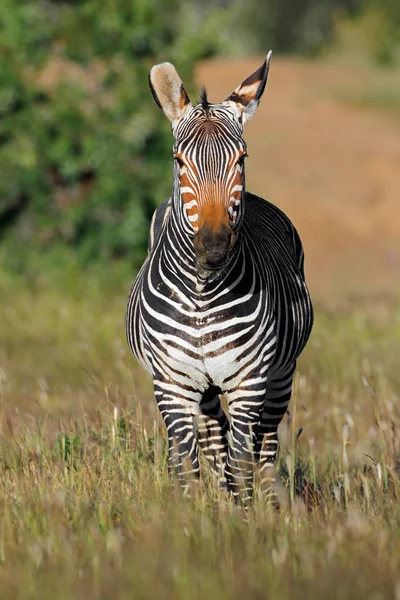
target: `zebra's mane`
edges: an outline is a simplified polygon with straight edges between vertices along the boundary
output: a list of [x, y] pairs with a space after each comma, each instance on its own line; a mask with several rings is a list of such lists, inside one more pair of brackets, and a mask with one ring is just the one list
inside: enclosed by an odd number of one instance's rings
[[200, 102], [202, 106], [202, 107], [206, 112], [207, 113], [209, 112], [210, 104], [207, 97], [207, 91], [205, 87], [203, 87], [200, 92]]

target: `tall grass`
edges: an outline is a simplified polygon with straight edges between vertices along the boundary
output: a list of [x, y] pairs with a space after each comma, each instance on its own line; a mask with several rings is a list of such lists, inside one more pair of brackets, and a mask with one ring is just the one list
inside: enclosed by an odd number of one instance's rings
[[1, 379], [0, 453], [0, 599], [163, 598], [218, 599], [267, 598], [400, 598], [400, 422], [398, 361], [400, 345], [400, 312], [398, 303], [374, 302], [361, 306], [355, 303], [337, 312], [318, 309], [314, 334], [299, 364], [293, 400], [280, 430], [281, 446], [279, 461], [281, 511], [275, 514], [256, 493], [254, 503], [246, 513], [215, 491], [206, 468], [196, 496], [186, 501], [167, 478], [165, 433], [156, 411], [149, 380], [136, 367], [125, 346], [123, 324], [124, 306], [129, 284], [126, 271], [36, 277], [31, 280], [1, 275], [0, 367]]

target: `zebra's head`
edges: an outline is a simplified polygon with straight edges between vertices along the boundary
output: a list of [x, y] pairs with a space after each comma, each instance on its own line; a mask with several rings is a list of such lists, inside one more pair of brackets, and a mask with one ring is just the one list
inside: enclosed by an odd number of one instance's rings
[[197, 262], [202, 271], [213, 271], [223, 269], [228, 262], [238, 236], [243, 212], [244, 174], [244, 160], [246, 156], [246, 145], [242, 136], [245, 123], [254, 114], [266, 85], [271, 55], [270, 51], [263, 65], [239, 85], [226, 100], [218, 104], [210, 104], [204, 91], [198, 105], [192, 105], [180, 78], [172, 64], [164, 63], [152, 67], [149, 77], [150, 86], [154, 99], [171, 123], [175, 140], [174, 148], [175, 168], [175, 188], [179, 201], [185, 229], [193, 236], [194, 248]]

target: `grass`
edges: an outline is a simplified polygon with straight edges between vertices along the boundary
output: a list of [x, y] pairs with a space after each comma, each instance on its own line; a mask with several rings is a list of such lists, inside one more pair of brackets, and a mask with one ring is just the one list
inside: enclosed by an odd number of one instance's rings
[[0, 422], [0, 599], [95, 599], [168, 598], [189, 599], [333, 598], [400, 598], [400, 423], [398, 361], [400, 346], [400, 310], [398, 302], [378, 301], [362, 304], [355, 301], [334, 313], [319, 307], [312, 338], [300, 362], [290, 414], [281, 427], [280, 477], [281, 513], [275, 514], [257, 497], [247, 514], [214, 491], [206, 472], [195, 498], [185, 501], [167, 478], [165, 434], [152, 398], [150, 383], [127, 352], [123, 327], [124, 306], [129, 284], [128, 271], [82, 274], [77, 271], [26, 278], [0, 275], [1, 319], [0, 328], [1, 415]]

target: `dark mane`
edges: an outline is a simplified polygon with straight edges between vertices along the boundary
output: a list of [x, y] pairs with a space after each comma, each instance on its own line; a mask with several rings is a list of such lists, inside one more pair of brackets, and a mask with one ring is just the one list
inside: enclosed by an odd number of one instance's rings
[[203, 87], [200, 93], [200, 102], [203, 108], [206, 112], [209, 112], [209, 107], [210, 105], [207, 96], [207, 92], [205, 88], [206, 87]]

